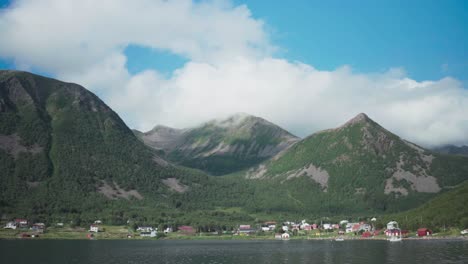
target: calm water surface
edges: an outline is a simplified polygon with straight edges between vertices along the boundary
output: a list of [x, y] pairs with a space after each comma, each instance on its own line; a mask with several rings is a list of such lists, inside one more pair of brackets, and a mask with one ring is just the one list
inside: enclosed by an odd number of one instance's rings
[[49, 264], [78, 263], [168, 263], [225, 263], [229, 264], [248, 263], [260, 264], [265, 263], [356, 263], [364, 264], [377, 263], [416, 263], [420, 264], [433, 263], [468, 263], [468, 241], [429, 240], [421, 241], [404, 241], [400, 243], [392, 243], [385, 241], [346, 241], [342, 242], [330, 241], [148, 241], [109, 241], [99, 240], [95, 241], [61, 240], [2, 240], [0, 244], [0, 263], [45, 263]]

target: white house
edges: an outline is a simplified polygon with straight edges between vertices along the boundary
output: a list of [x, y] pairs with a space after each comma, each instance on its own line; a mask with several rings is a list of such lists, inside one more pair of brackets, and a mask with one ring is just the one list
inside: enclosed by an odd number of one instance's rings
[[156, 237], [157, 233], [156, 231], [152, 231], [150, 232], [141, 232], [140, 235], [142, 237]]
[[289, 227], [285, 225], [283, 227], [282, 225], [282, 229], [285, 233], [286, 232], [289, 230]]
[[16, 223], [14, 222], [8, 222], [4, 228], [7, 229], [16, 229], [17, 227]]
[[322, 228], [326, 230], [332, 230], [333, 229], [333, 225], [329, 223], [324, 223], [326, 224], [323, 224]]
[[398, 228], [398, 223], [395, 221], [389, 221], [391, 222], [387, 223], [387, 228], [388, 230], [392, 230], [396, 228]]
[[172, 233], [173, 231], [172, 227], [167, 227], [164, 231], [165, 234]]
[[94, 224], [102, 224], [102, 221], [100, 220], [96, 220], [95, 219]]
[[154, 227], [148, 226], [139, 226], [137, 229], [137, 231], [146, 232], [150, 232], [156, 229], [152, 228]]
[[90, 227], [89, 233], [90, 232], [97, 232], [95, 233], [99, 232], [99, 226], [95, 224], [92, 224]]

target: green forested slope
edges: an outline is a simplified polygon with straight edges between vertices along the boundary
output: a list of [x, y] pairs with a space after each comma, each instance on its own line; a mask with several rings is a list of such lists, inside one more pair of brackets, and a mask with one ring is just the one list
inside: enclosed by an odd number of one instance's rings
[[99, 191], [105, 184], [116, 187], [110, 192], [116, 195], [119, 188], [126, 191], [135, 190], [143, 197], [143, 201], [137, 201], [137, 195], [128, 197], [127, 203], [138, 202], [157, 207], [172, 207], [172, 201], [163, 195], [172, 193], [160, 180], [167, 178], [178, 178], [183, 182], [193, 174], [195, 179], [201, 174], [176, 168], [161, 161], [154, 153], [138, 140], [118, 116], [97, 97], [78, 85], [58, 81], [23, 72], [9, 71], [0, 71], [0, 165], [1, 169], [0, 188], [0, 201], [2, 213], [9, 213], [35, 215], [76, 214], [97, 212], [113, 203], [122, 203], [105, 197]]

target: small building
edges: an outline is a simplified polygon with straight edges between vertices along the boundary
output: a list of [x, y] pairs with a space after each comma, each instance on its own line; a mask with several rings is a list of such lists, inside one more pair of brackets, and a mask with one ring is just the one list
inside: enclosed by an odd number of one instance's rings
[[391, 222], [387, 223], [387, 230], [390, 230], [398, 228], [398, 223], [395, 221], [389, 221]]
[[265, 226], [269, 228], [269, 231], [273, 231], [276, 227], [276, 225], [277, 223], [273, 221], [267, 221], [269, 222], [265, 222], [264, 225]]
[[96, 220], [95, 219], [94, 224], [102, 224], [102, 221], [100, 220]]
[[64, 223], [60, 222], [55, 224], [57, 225], [55, 226], [59, 227], [63, 227], [64, 225]]
[[238, 231], [239, 234], [243, 234], [247, 235], [255, 233], [257, 230], [253, 228], [249, 225], [240, 225]]
[[282, 239], [282, 234], [280, 233], [275, 233], [275, 239], [280, 240]]
[[419, 228], [417, 231], [417, 236], [419, 237], [428, 236], [432, 235], [432, 231], [430, 229], [426, 228]]
[[13, 221], [16, 223], [16, 224], [18, 228], [28, 228], [28, 223], [27, 219], [18, 218]]
[[99, 226], [96, 224], [92, 224], [90, 227], [89, 232], [95, 232], [95, 233], [99, 232]]
[[359, 223], [349, 223], [347, 224], [346, 225], [346, 233], [357, 232], [360, 230], [361, 224]]
[[290, 235], [288, 233], [284, 233], [281, 235], [281, 239], [284, 240], [289, 240], [290, 239]]
[[155, 237], [157, 236], [157, 232], [153, 230], [154, 231], [148, 232], [141, 232], [140, 235], [142, 237]]
[[172, 227], [166, 227], [168, 228], [164, 229], [164, 234], [172, 233], [173, 231]]
[[150, 232], [156, 229], [152, 228], [154, 227], [148, 226], [138, 226], [136, 230], [136, 231], [145, 232]]
[[364, 238], [368, 238], [372, 236], [372, 233], [368, 231], [364, 231], [366, 232], [363, 232], [361, 236]]
[[371, 225], [366, 223], [361, 223], [359, 227], [359, 231], [362, 231], [360, 230], [367, 232], [365, 231], [370, 231], [371, 229]]
[[44, 233], [45, 229], [45, 224], [43, 223], [34, 223], [31, 228], [32, 230], [32, 231], [40, 233]]
[[15, 222], [11, 221], [12, 222], [8, 222], [4, 228], [7, 229], [15, 229], [17, 228], [17, 224]]
[[179, 232], [180, 232], [187, 235], [192, 235], [196, 233], [196, 230], [191, 226], [181, 226], [179, 227], [178, 228]]

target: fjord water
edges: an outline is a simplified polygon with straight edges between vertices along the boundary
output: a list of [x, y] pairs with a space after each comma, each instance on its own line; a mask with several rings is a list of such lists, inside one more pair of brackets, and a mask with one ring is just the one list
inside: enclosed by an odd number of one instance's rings
[[45, 263], [49, 264], [80, 263], [175, 263], [179, 264], [190, 263], [224, 263], [228, 264], [249, 263], [261, 264], [268, 263], [364, 263], [468, 263], [468, 240], [461, 241], [437, 240], [411, 241], [404, 241], [400, 243], [392, 243], [385, 241], [345, 241], [341, 242], [331, 241], [195, 241], [120, 241], [38, 240], [2, 240], [0, 244], [0, 263]]

